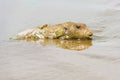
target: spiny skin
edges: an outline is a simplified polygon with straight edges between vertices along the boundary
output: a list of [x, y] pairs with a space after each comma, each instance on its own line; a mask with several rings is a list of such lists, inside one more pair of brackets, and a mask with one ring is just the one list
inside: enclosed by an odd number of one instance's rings
[[20, 33], [17, 34], [16, 39], [39, 39], [43, 38], [54, 39], [89, 39], [87, 38], [92, 39], [92, 36], [93, 34], [87, 27], [84, 23], [66, 22], [64, 23], [58, 24], [50, 26], [51, 25], [43, 25], [42, 27], [32, 28], [34, 29], [29, 29]]

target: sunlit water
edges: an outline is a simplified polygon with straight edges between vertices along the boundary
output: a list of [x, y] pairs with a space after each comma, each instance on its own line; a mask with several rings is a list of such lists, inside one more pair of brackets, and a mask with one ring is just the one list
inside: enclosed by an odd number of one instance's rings
[[[0, 2], [0, 23], [0, 76], [0, 80], [119, 80], [120, 78], [120, 41], [120, 28], [119, 30], [120, 24], [120, 4], [119, 0], [81, 0], [53, 0], [49, 0], [51, 1], [45, 0], [6, 0], [2, 1], [2, 0]], [[19, 32], [27, 29], [41, 25], [46, 23], [51, 24], [61, 23], [66, 21], [83, 22], [87, 24], [89, 28], [93, 31], [94, 35], [94, 39], [91, 41], [80, 41], [68, 40], [70, 41], [62, 40], [50, 40], [32, 41], [28, 42], [25, 41], [9, 40], [10, 37], [13, 36]]]

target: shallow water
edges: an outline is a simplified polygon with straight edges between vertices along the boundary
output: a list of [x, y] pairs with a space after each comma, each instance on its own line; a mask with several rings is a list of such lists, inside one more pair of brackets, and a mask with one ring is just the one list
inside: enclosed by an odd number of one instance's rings
[[[79, 80], [119, 80], [120, 78], [120, 41], [120, 28], [119, 30], [120, 22], [120, 2], [117, 0], [99, 0], [101, 1], [93, 0], [89, 1], [89, 0], [61, 0], [60, 1], [56, 0], [46, 1], [48, 0], [19, 0], [21, 1], [14, 0], [8, 1], [10, 0], [0, 1], [0, 8], [1, 12], [0, 19], [0, 37], [1, 35], [0, 42], [0, 80], [74, 80], [72, 79]], [[52, 40], [30, 41], [25, 41], [9, 40], [10, 37], [25, 29], [26, 29], [41, 25], [46, 23], [51, 24], [61, 23], [68, 21], [83, 22], [87, 24], [89, 28], [93, 31], [94, 35], [94, 39], [91, 41], [76, 41], [72, 40], [68, 41], [64, 40]]]

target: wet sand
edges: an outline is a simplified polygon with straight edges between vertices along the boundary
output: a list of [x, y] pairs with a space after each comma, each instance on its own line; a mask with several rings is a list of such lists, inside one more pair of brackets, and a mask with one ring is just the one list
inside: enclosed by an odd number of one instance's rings
[[[120, 8], [119, 1], [115, 0], [114, 1], [110, 0], [103, 0], [99, 1], [93, 0], [90, 2], [87, 0], [80, 1], [76, 0], [77, 1], [69, 0], [71, 1], [63, 0], [54, 2], [54, 0], [48, 2], [52, 4], [47, 4], [48, 6], [45, 5], [46, 1], [45, 2], [44, 0], [42, 5], [41, 1], [23, 1], [25, 0], [17, 1], [13, 0], [10, 2], [6, 0], [4, 1], [0, 1], [1, 2], [2, 10], [0, 22], [1, 20], [0, 27], [1, 28], [0, 33], [1, 38], [0, 39], [0, 80], [120, 80], [120, 34], [120, 28], [119, 30], [120, 22], [119, 24], [120, 18]], [[82, 22], [86, 23], [91, 30], [93, 31], [94, 35], [94, 39], [91, 41], [64, 41], [54, 40], [28, 41], [9, 40], [9, 36], [10, 37], [23, 30], [29, 28], [47, 23], [53, 24], [63, 22], [70, 21]], [[50, 10], [51, 14], [47, 15]], [[53, 9], [56, 5], [58, 5], [57, 7]], [[63, 15], [63, 12], [60, 11], [64, 11]], [[52, 14], [55, 13], [56, 11], [56, 14]], [[73, 6], [70, 5], [75, 5]]]

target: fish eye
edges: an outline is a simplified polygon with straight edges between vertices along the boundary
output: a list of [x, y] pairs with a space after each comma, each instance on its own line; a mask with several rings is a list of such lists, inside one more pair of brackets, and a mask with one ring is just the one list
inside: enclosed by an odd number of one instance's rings
[[65, 31], [68, 30], [65, 26], [64, 29]]
[[82, 27], [77, 25], [76, 28], [79, 29], [80, 27]]

